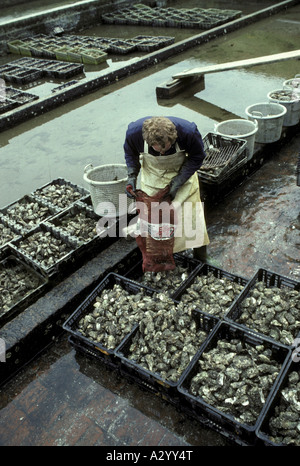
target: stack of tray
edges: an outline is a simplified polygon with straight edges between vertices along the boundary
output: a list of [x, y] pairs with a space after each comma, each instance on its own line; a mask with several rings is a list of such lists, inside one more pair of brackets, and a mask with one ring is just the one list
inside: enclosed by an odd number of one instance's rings
[[219, 184], [228, 179], [233, 173], [246, 164], [247, 160], [246, 149], [247, 142], [244, 140], [225, 137], [215, 133], [207, 133], [203, 139], [204, 147], [206, 154], [206, 156], [203, 163], [198, 171], [198, 175], [201, 181], [210, 184]]

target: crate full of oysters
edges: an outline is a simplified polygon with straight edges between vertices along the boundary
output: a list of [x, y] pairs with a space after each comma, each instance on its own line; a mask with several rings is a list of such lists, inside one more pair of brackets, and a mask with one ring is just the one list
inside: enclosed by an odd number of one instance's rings
[[15, 255], [11, 247], [7, 246], [0, 249], [0, 282], [1, 286], [0, 303], [0, 324], [4, 324], [14, 317], [31, 303], [46, 290], [48, 283], [48, 277], [35, 264], [26, 262]]
[[179, 385], [178, 390], [184, 398], [183, 405], [188, 413], [197, 419], [207, 418], [209, 422], [218, 426], [218, 431], [242, 444], [253, 445], [257, 443], [256, 431], [258, 427], [265, 408], [272, 397], [291, 355], [291, 350], [280, 343], [276, 344], [269, 339], [256, 335], [228, 322], [222, 321], [210, 336], [189, 367], [185, 372]]
[[294, 341], [300, 333], [300, 282], [290, 278], [282, 276], [264, 269], [259, 269], [254, 275], [227, 314], [225, 318], [247, 329], [264, 335], [287, 346], [291, 347]]

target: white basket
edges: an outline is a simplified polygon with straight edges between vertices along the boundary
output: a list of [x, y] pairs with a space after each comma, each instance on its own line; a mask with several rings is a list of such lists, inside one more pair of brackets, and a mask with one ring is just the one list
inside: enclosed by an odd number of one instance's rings
[[279, 140], [281, 136], [284, 118], [287, 111], [286, 107], [280, 104], [273, 102], [267, 103], [259, 103], [248, 106], [245, 110], [245, 112], [249, 120], [253, 121], [256, 120], [258, 124], [258, 130], [255, 137], [255, 142], [260, 143], [271, 143]]
[[100, 216], [108, 217], [108, 218], [121, 216], [127, 214], [127, 196], [125, 192], [128, 177], [126, 164], [111, 164], [94, 167], [90, 164], [85, 167], [83, 179], [88, 183], [90, 191], [93, 208], [96, 214]]
[[215, 133], [225, 136], [229, 136], [235, 138], [242, 139], [247, 141], [246, 151], [247, 155], [247, 160], [250, 160], [252, 158], [254, 151], [255, 136], [258, 129], [258, 125], [256, 120], [252, 121], [244, 119], [231, 119], [215, 124]]

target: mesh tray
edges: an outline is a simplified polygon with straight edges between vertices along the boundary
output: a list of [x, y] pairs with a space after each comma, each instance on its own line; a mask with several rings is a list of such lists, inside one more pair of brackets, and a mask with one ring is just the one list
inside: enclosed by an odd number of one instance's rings
[[[26, 289], [23, 288], [16, 296], [12, 298], [10, 302], [6, 305], [6, 309], [1, 307], [0, 312], [0, 325], [1, 325], [9, 321], [27, 307], [46, 291], [48, 280], [47, 276], [34, 264], [27, 263], [15, 255], [14, 251], [9, 246], [4, 248], [0, 249], [0, 271], [7, 271], [8, 274], [11, 269], [16, 275], [20, 269], [27, 274], [31, 279], [36, 281], [35, 286], [29, 287]], [[1, 283], [6, 288], [2, 290], [2, 297], [6, 295], [3, 293], [9, 291], [3, 281]]]
[[[29, 232], [36, 228], [41, 222], [46, 220], [57, 214], [58, 210], [53, 206], [48, 205], [40, 199], [38, 199], [31, 195], [26, 195], [18, 200], [1, 209], [0, 210], [0, 214], [7, 222], [7, 224], [19, 229], [24, 234]], [[37, 216], [33, 225], [27, 224], [25, 220], [21, 221], [21, 219], [17, 216], [11, 218], [10, 212], [19, 205], [24, 207], [25, 211], [27, 206], [32, 203], [37, 203], [39, 206], [39, 208], [47, 208], [45, 215]]]
[[[257, 428], [256, 434], [258, 438], [265, 446], [285, 446], [284, 442], [279, 442], [272, 438], [269, 423], [271, 419], [275, 414], [275, 408], [279, 406], [282, 396], [282, 390], [289, 386], [289, 382], [288, 377], [292, 371], [300, 372], [298, 357], [295, 362], [291, 359], [288, 364], [282, 375], [277, 387], [274, 390], [272, 396], [269, 401], [261, 415]], [[285, 404], [289, 404], [286, 401]], [[295, 431], [296, 434], [296, 428]]]
[[215, 133], [207, 133], [203, 139], [204, 147], [206, 154], [206, 156], [203, 163], [198, 171], [200, 178], [207, 181], [220, 183], [226, 179], [236, 170], [246, 163], [247, 159], [246, 149], [247, 143], [245, 140], [225, 137]]
[[[67, 271], [69, 273], [72, 268], [71, 266], [76, 262], [76, 256], [75, 252], [78, 247], [78, 243], [75, 243], [73, 239], [63, 234], [53, 227], [45, 223], [41, 223], [37, 228], [23, 235], [22, 237], [12, 241], [10, 244], [13, 249], [18, 257], [23, 258], [27, 262], [33, 263], [43, 271], [48, 277], [52, 277], [53, 275], [58, 273]], [[65, 254], [61, 257], [56, 260], [54, 264], [48, 266], [44, 265], [37, 259], [33, 256], [29, 256], [22, 247], [22, 242], [25, 240], [30, 239], [30, 237], [36, 233], [40, 233], [42, 235], [46, 233], [50, 233], [54, 238], [58, 239], [67, 246], [67, 250]]]
[[[56, 208], [61, 211], [70, 206], [79, 200], [83, 201], [89, 197], [89, 192], [84, 188], [69, 181], [62, 178], [58, 178], [50, 182], [35, 190], [32, 194], [35, 198], [40, 199], [47, 204]], [[62, 199], [60, 195], [54, 202], [52, 195], [48, 193], [48, 190], [51, 189], [59, 190], [59, 188], [64, 188], [64, 187], [72, 189], [77, 196], [73, 200], [65, 198]], [[61, 201], [59, 206], [58, 201]]]
[[[270, 271], [263, 269], [259, 269], [254, 275], [245, 288], [234, 303], [225, 317], [225, 321], [226, 320], [233, 322], [253, 333], [262, 334], [261, 327], [258, 329], [251, 328], [247, 325], [238, 323], [238, 319], [242, 313], [241, 304], [249, 295], [251, 291], [255, 286], [258, 282], [262, 282], [269, 288], [275, 287], [281, 289], [295, 290], [300, 292], [300, 282], [291, 279], [287, 277], [282, 276]], [[298, 331], [294, 336], [295, 339], [300, 331], [300, 326]], [[263, 335], [272, 338], [267, 333]], [[287, 344], [285, 346], [292, 346]], [[282, 344], [285, 344], [283, 341]]]
[[[209, 264], [205, 263], [193, 272], [190, 276], [178, 289], [172, 296], [173, 299], [180, 301], [182, 297], [188, 290], [199, 276], [207, 275], [211, 273], [218, 279], [225, 279], [225, 278], [229, 280], [245, 287], [249, 280], [249, 279], [233, 274], [216, 267]], [[230, 308], [237, 299], [239, 295], [237, 295], [235, 299], [224, 311], [223, 317], [228, 313]]]
[[[174, 256], [175, 263], [177, 267], [181, 267], [186, 269], [185, 276], [182, 280], [181, 284], [177, 286], [171, 284], [168, 290], [171, 297], [175, 292], [176, 294], [176, 289], [183, 285], [187, 281], [189, 276], [193, 272], [203, 264], [196, 259], [192, 259], [178, 253], [177, 252]], [[132, 268], [125, 273], [125, 276], [129, 278], [152, 288], [158, 291], [162, 291], [163, 287], [163, 283], [165, 279], [163, 275], [160, 279], [157, 286], [152, 281], [148, 283], [144, 282], [145, 274], [142, 269], [142, 264], [143, 262], [141, 258]], [[169, 275], [170, 279], [172, 276], [172, 270], [171, 273], [166, 274], [166, 279]], [[155, 273], [153, 275], [158, 277], [162, 275], [161, 273]], [[166, 291], [167, 285], [164, 287]]]
[[[119, 222], [114, 220], [110, 224], [105, 231], [98, 234], [97, 231], [97, 223], [100, 217], [96, 215], [93, 210], [79, 201], [70, 207], [54, 216], [45, 223], [47, 223], [54, 226], [57, 230], [71, 238], [79, 244], [77, 249], [78, 255], [92, 251], [96, 253], [106, 248], [114, 241], [118, 239], [117, 235]], [[76, 219], [77, 216], [84, 216], [81, 228], [80, 225], [78, 231], [69, 229], [68, 223]], [[88, 237], [84, 237], [81, 230], [84, 225], [86, 225], [89, 221], [89, 233], [92, 234]]]
[[232, 324], [221, 322], [207, 339], [206, 343], [196, 356], [190, 366], [183, 375], [181, 382], [178, 386], [178, 390], [182, 396], [182, 403], [187, 405], [187, 409], [196, 419], [205, 417], [211, 422], [217, 426], [217, 430], [227, 436], [230, 435], [238, 441], [242, 441], [249, 445], [256, 444], [256, 432], [264, 407], [260, 411], [254, 424], [245, 424], [238, 421], [233, 415], [225, 413], [205, 402], [202, 398], [192, 395], [189, 391], [190, 382], [194, 376], [198, 371], [198, 362], [204, 353], [215, 347], [218, 341], [222, 339], [229, 341], [232, 339], [237, 339], [252, 346], [263, 345], [265, 349], [270, 349], [272, 352], [272, 358], [281, 365], [279, 373], [273, 383], [266, 398], [264, 406], [266, 406], [272, 396], [273, 388], [277, 386], [279, 380], [286, 366], [291, 351], [281, 345], [259, 336], [255, 337], [250, 333]]
[[82, 342], [83, 348], [87, 347], [99, 351], [99, 358], [108, 359], [113, 363], [118, 364], [118, 359], [115, 355], [117, 348], [109, 349], [104, 346], [100, 343], [96, 342], [85, 336], [77, 329], [78, 323], [81, 318], [87, 314], [89, 314], [93, 308], [93, 305], [97, 297], [105, 290], [113, 289], [115, 284], [121, 285], [123, 289], [133, 294], [137, 294], [142, 287], [149, 296], [153, 296], [153, 290], [150, 289], [137, 284], [126, 278], [114, 273], [110, 273], [100, 283], [66, 321], [63, 325], [64, 330], [65, 330], [71, 334], [73, 338]]
[[[12, 240], [15, 239], [20, 238], [22, 235], [22, 229], [15, 225], [10, 224], [6, 218], [0, 214], [0, 248], [1, 248]], [[5, 234], [4, 230], [6, 229], [8, 230]]]
[[[150, 371], [135, 362], [135, 361], [128, 358], [131, 343], [133, 338], [139, 330], [139, 326], [138, 323], [131, 333], [117, 349], [116, 354], [119, 358], [121, 362], [120, 369], [120, 373], [134, 380], [137, 384], [154, 392], [159, 395], [166, 396], [170, 402], [173, 400], [175, 402], [179, 395], [177, 389], [178, 385], [183, 377], [184, 371], [179, 379], [175, 382], [163, 379], [159, 374]], [[192, 311], [192, 316], [195, 320], [197, 324], [197, 330], [203, 330], [209, 334], [219, 322], [219, 319], [199, 311]], [[204, 345], [206, 340], [199, 345], [199, 349]]]

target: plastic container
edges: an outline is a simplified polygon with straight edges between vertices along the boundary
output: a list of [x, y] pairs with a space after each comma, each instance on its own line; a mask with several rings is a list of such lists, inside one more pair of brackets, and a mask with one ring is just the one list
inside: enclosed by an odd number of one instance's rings
[[[275, 344], [262, 337], [254, 336], [245, 330], [243, 330], [233, 324], [231, 325], [225, 322], [221, 322], [209, 336], [206, 343], [198, 353], [189, 367], [185, 372], [178, 386], [178, 390], [183, 397], [182, 406], [184, 409], [186, 403], [188, 412], [197, 419], [207, 418], [211, 422], [215, 424], [217, 430], [225, 435], [237, 440], [245, 442], [248, 445], [255, 445], [257, 440], [256, 435], [256, 430], [258, 426], [262, 412], [269, 401], [272, 395], [274, 387], [276, 387], [285, 368], [291, 351], [279, 344]], [[205, 359], [201, 356], [217, 346], [218, 341], [223, 340], [228, 342], [233, 339], [240, 340], [241, 344], [246, 344], [253, 347], [262, 346], [266, 349], [271, 350], [273, 359], [280, 365], [279, 374], [274, 379], [265, 398], [265, 402], [262, 408], [258, 414], [256, 420], [251, 423], [245, 423], [241, 422], [231, 414], [223, 411], [206, 402], [199, 396], [192, 395], [189, 390], [191, 380], [199, 372], [199, 359]], [[214, 366], [214, 360], [212, 360], [212, 369]], [[217, 373], [221, 375], [221, 369]]]
[[[245, 288], [231, 307], [225, 317], [225, 320], [233, 322], [243, 328], [247, 328], [248, 332], [254, 333], [260, 335], [262, 334], [261, 327], [257, 328], [251, 328], [247, 325], [239, 323], [239, 318], [243, 311], [241, 307], [242, 302], [249, 296], [252, 290], [257, 284], [257, 283], [261, 282], [268, 288], [275, 288], [291, 290], [297, 290], [300, 294], [300, 282], [292, 279], [261, 268], [254, 275], [248, 283]], [[294, 337], [295, 339], [300, 331], [300, 326]], [[271, 338], [270, 334], [264, 334], [264, 337]], [[281, 342], [281, 344], [285, 344], [287, 346], [292, 346], [285, 343], [286, 342]], [[268, 324], [268, 328], [272, 328], [270, 324]], [[248, 317], [251, 317], [250, 313]], [[274, 307], [276, 305], [274, 302]]]
[[126, 183], [128, 178], [127, 173], [127, 168], [126, 164], [111, 164], [94, 167], [90, 164], [85, 167], [83, 179], [89, 186], [93, 207], [96, 214], [100, 216], [104, 216], [108, 218], [120, 216], [127, 214], [127, 206]]
[[[131, 333], [116, 350], [116, 355], [120, 360], [120, 373], [132, 380], [139, 385], [163, 397], [171, 402], [178, 403], [179, 401], [179, 396], [177, 388], [185, 372], [185, 369], [177, 381], [173, 381], [162, 378], [160, 374], [149, 370], [139, 364], [134, 359], [129, 359], [131, 342], [133, 338], [139, 331], [139, 325], [136, 325]], [[207, 333], [207, 335], [203, 342], [199, 341], [199, 350], [203, 347], [208, 337], [213, 330], [219, 323], [219, 319], [197, 310], [193, 310], [192, 313], [192, 317], [195, 321], [197, 326], [197, 330], [201, 330]], [[187, 369], [192, 362], [190, 362], [186, 369]]]
[[[273, 394], [261, 415], [256, 434], [258, 438], [263, 444], [265, 446], [285, 446], [284, 442], [275, 441], [272, 437], [269, 423], [272, 417], [276, 415], [275, 409], [279, 410], [279, 408], [282, 398], [282, 391], [288, 387], [293, 389], [295, 387], [289, 383], [289, 375], [294, 371], [299, 373], [300, 368], [299, 365], [299, 357], [296, 353], [292, 353], [290, 360], [287, 365], [278, 383], [278, 386], [274, 388]], [[286, 411], [287, 404], [291, 403], [284, 399], [284, 411]], [[297, 446], [300, 445], [298, 440]], [[295, 428], [295, 435], [297, 432]], [[298, 437], [299, 440], [299, 434]]]
[[[14, 274], [14, 277], [22, 279], [22, 284], [19, 288], [18, 293], [6, 304], [6, 308], [1, 306], [0, 319], [0, 324], [4, 324], [10, 320], [35, 301], [41, 294], [45, 292], [48, 282], [48, 277], [37, 266], [32, 263], [27, 263], [16, 255], [10, 247], [0, 248], [0, 271], [9, 274]], [[20, 277], [20, 271], [21, 272], [29, 277], [28, 278], [31, 282], [31, 286], [26, 286], [24, 283], [24, 276]], [[9, 287], [5, 291], [9, 294]], [[2, 292], [2, 296], [5, 296]]]
[[288, 127], [293, 126], [299, 123], [300, 119], [300, 101], [299, 94], [295, 94], [294, 90], [286, 89], [288, 90], [281, 89], [272, 91], [267, 94], [269, 101], [278, 103], [286, 107], [287, 111], [284, 118], [283, 125]]
[[[67, 331], [75, 339], [82, 344], [82, 348], [97, 350], [99, 353], [99, 358], [104, 362], [108, 361], [115, 364], [116, 366], [119, 364], [119, 360], [115, 354], [118, 347], [129, 334], [125, 335], [123, 340], [121, 340], [116, 348], [112, 349], [109, 349], [99, 342], [96, 342], [82, 334], [78, 329], [78, 323], [81, 318], [93, 310], [93, 305], [97, 297], [101, 295], [104, 290], [112, 290], [115, 284], [119, 285], [125, 290], [131, 294], [137, 294], [142, 287], [149, 296], [153, 296], [153, 291], [149, 288], [137, 284], [126, 278], [114, 273], [109, 273], [77, 308], [65, 322], [63, 325], [63, 329]], [[136, 324], [134, 322], [132, 326], [134, 328]]]
[[283, 82], [283, 89], [289, 89], [293, 91], [300, 96], [300, 74], [296, 74], [294, 78], [290, 79], [287, 80]]
[[222, 135], [245, 140], [247, 141], [246, 151], [247, 153], [247, 160], [252, 159], [254, 150], [255, 138], [258, 127], [257, 121], [251, 121], [244, 119], [233, 119], [224, 121], [215, 125], [215, 132]]
[[[185, 269], [184, 275], [186, 275], [182, 277], [182, 282], [178, 285], [168, 285], [167, 293], [172, 297], [176, 290], [186, 282], [191, 274], [197, 269], [203, 265], [202, 263], [197, 260], [189, 258], [187, 256], [177, 253], [173, 255], [176, 267], [180, 267]], [[142, 269], [142, 265], [143, 261], [142, 258], [129, 270], [124, 273], [126, 277], [136, 281], [139, 283], [143, 283], [157, 291], [162, 291], [162, 286], [164, 278], [162, 276], [159, 280], [160, 273], [154, 274], [158, 279], [158, 284], [156, 287], [154, 282], [147, 283], [143, 282], [145, 275]], [[171, 271], [169, 277], [172, 277], [172, 273]], [[166, 278], [169, 280], [171, 278]]]
[[213, 133], [208, 133], [203, 137], [204, 148], [207, 155], [202, 165], [198, 171], [198, 175], [202, 181], [213, 183], [221, 183], [231, 175], [234, 171], [238, 169], [247, 162], [246, 146], [247, 144], [246, 140], [241, 140], [233, 138], [221, 136], [221, 135]]
[[69, 207], [78, 201], [83, 201], [89, 199], [89, 192], [84, 188], [69, 181], [62, 178], [58, 178], [35, 190], [32, 194], [33, 197], [55, 208], [59, 211], [63, 210]]
[[[248, 279], [228, 272], [216, 267], [206, 263], [200, 267], [196, 269], [191, 273], [189, 277], [176, 291], [171, 297], [175, 300], [180, 301], [183, 295], [188, 292], [189, 288], [192, 286], [196, 279], [200, 276], [206, 276], [211, 273], [213, 274], [217, 281], [218, 279], [222, 280], [226, 279], [236, 283], [245, 287], [249, 281]], [[224, 307], [224, 313], [221, 318], [223, 318], [237, 299], [240, 294], [238, 294], [234, 299], [234, 301], [229, 305], [226, 304], [226, 307]], [[219, 298], [216, 298], [216, 305], [218, 302]], [[201, 297], [201, 290], [199, 293], [199, 297]]]
[[286, 107], [278, 103], [268, 102], [270, 103], [259, 103], [251, 105], [246, 108], [245, 112], [249, 120], [253, 121], [257, 121], [258, 125], [258, 130], [255, 137], [255, 141], [259, 143], [270, 143], [275, 142], [279, 140], [281, 136], [284, 118], [287, 111]]
[[[36, 229], [24, 234], [21, 238], [11, 241], [10, 245], [15, 252], [17, 256], [31, 262], [41, 269], [49, 278], [60, 273], [63, 275], [72, 271], [72, 267], [76, 261], [75, 251], [79, 245], [69, 236], [63, 234], [59, 231], [46, 223], [41, 223]], [[23, 242], [29, 240], [30, 242], [30, 237], [37, 233], [41, 235], [50, 234], [50, 236], [59, 240], [66, 246], [65, 252], [63, 256], [59, 255], [60, 249], [57, 252], [58, 256], [53, 256], [53, 263], [48, 265], [44, 265], [38, 256], [38, 252], [33, 250], [31, 255], [24, 250]], [[43, 255], [43, 248], [41, 248], [40, 254]], [[47, 250], [45, 257], [49, 257]]]
[[297, 186], [300, 186], [300, 152], [299, 152], [297, 164], [296, 173], [297, 178], [296, 182]]

